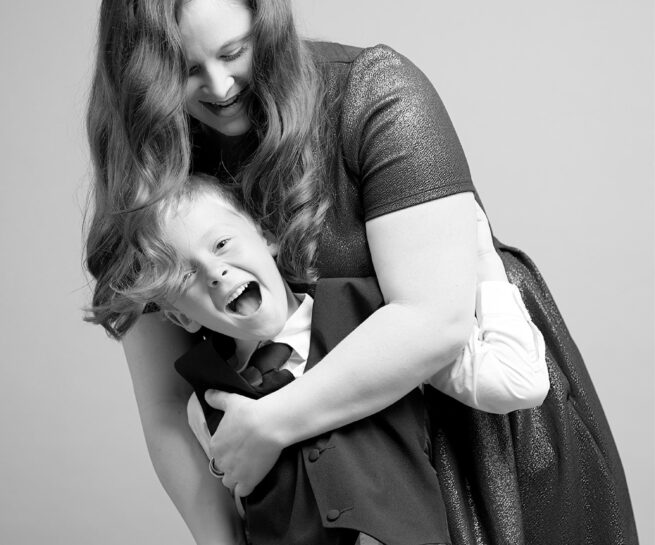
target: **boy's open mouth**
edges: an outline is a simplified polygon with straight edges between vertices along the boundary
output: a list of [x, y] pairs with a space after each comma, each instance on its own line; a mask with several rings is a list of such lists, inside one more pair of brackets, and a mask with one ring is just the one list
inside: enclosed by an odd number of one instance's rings
[[262, 300], [260, 288], [258, 282], [252, 281], [243, 285], [234, 292], [226, 306], [227, 310], [232, 312], [241, 316], [248, 316], [256, 312], [260, 307]]

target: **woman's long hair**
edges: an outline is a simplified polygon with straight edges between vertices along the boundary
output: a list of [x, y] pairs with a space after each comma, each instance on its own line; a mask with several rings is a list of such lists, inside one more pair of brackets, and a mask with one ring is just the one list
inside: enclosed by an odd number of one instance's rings
[[287, 0], [251, 0], [249, 4], [254, 13], [253, 32], [253, 65], [252, 88], [257, 98], [251, 116], [258, 134], [258, 147], [237, 178], [241, 185], [245, 204], [252, 215], [277, 237], [280, 250], [278, 265], [288, 280], [305, 282], [317, 279], [317, 272], [313, 266], [318, 250], [322, 225], [332, 201], [331, 189], [327, 172], [328, 163], [326, 150], [332, 147], [328, 137], [330, 132], [325, 113], [325, 89], [320, 75], [308, 50], [298, 37]]
[[[87, 129], [94, 169], [93, 212], [89, 223], [86, 252], [87, 267], [96, 280], [89, 321], [101, 324], [112, 337], [120, 338], [139, 317], [137, 311], [118, 312], [111, 300], [130, 285], [138, 271], [139, 240], [150, 222], [143, 219], [154, 213], [153, 204], [173, 191], [188, 177], [191, 160], [188, 120], [184, 108], [187, 69], [176, 19], [184, 0], [103, 0], [101, 7], [97, 59], [87, 115]], [[322, 111], [324, 99], [322, 81], [311, 57], [297, 35], [287, 0], [244, 0], [253, 12], [252, 46], [253, 50], [252, 90], [256, 98], [250, 112], [260, 144], [236, 177], [248, 211], [278, 238], [280, 249], [278, 264], [288, 280], [306, 282], [316, 279], [315, 264], [322, 224], [332, 200], [324, 172], [327, 129]]]

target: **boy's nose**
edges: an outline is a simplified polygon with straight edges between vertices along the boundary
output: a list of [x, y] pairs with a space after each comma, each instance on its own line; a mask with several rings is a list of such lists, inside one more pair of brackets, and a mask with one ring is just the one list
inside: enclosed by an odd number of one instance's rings
[[220, 283], [223, 278], [228, 274], [228, 269], [224, 265], [220, 267], [216, 267], [212, 270], [208, 272], [208, 283], [210, 287], [217, 287]]

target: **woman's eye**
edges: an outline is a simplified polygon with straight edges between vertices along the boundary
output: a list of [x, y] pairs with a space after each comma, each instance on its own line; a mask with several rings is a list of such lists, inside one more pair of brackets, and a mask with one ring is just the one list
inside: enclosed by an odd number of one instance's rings
[[192, 65], [194, 66], [190, 66], [188, 70], [188, 76], [191, 77], [199, 73], [200, 69], [201, 68], [197, 65]]
[[224, 60], [228, 62], [233, 61], [237, 59], [243, 55], [247, 49], [247, 46], [244, 45], [237, 50], [232, 53], [223, 55], [220, 57]]
[[227, 244], [229, 240], [230, 239], [223, 239], [219, 241], [218, 241], [216, 245], [216, 249], [219, 250], [224, 248]]

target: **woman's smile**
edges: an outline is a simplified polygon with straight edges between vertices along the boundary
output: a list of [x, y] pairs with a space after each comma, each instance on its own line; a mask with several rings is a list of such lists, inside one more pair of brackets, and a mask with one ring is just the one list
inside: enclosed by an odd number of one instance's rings
[[188, 113], [202, 123], [225, 135], [235, 136], [247, 133], [251, 124], [246, 106], [250, 95], [248, 91], [252, 76], [252, 53], [250, 39], [252, 28], [252, 13], [243, 3], [212, 0], [190, 0], [184, 4], [181, 10], [178, 24], [189, 71], [186, 92], [186, 108]]
[[213, 115], [222, 116], [233, 116], [241, 113], [245, 106], [247, 98], [247, 89], [244, 89], [225, 101], [211, 101], [201, 100], [199, 101], [203, 107], [210, 111]]

